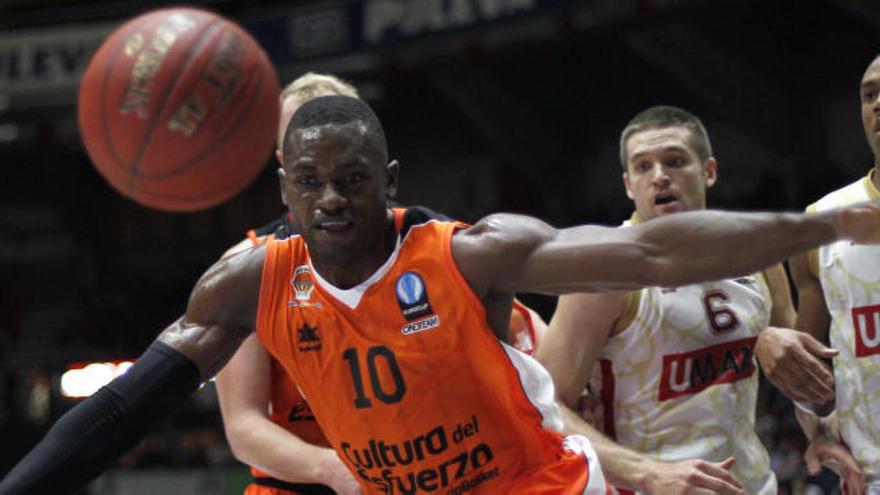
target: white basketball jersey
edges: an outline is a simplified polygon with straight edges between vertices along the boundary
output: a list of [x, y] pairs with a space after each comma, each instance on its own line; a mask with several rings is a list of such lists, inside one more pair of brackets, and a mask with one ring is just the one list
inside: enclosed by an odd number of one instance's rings
[[[812, 269], [820, 280], [831, 319], [829, 337], [831, 346], [839, 350], [839, 354], [834, 360], [836, 391], [836, 405], [842, 438], [863, 470], [869, 484], [880, 484], [880, 246], [853, 245], [847, 240], [820, 247], [817, 257], [811, 259]], [[874, 186], [869, 176], [829, 194], [809, 207], [807, 211], [821, 211], [861, 201], [880, 198], [880, 194]]]
[[671, 461], [697, 458], [716, 462], [732, 456], [737, 460], [733, 472], [750, 494], [776, 494], [776, 479], [769, 466], [769, 458], [754, 429], [758, 379], [758, 372], [753, 350], [759, 332], [769, 324], [772, 301], [764, 275], [757, 274], [739, 278], [672, 288], [653, 287], [633, 292], [614, 334], [604, 346], [591, 383], [604, 404], [603, 426], [606, 433], [621, 444], [661, 460]]

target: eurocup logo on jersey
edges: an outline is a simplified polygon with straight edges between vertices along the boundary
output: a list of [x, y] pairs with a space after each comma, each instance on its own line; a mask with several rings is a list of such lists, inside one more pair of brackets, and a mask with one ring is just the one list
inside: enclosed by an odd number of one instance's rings
[[288, 306], [293, 307], [320, 307], [321, 303], [313, 303], [310, 301], [314, 286], [310, 276], [310, 267], [307, 265], [301, 265], [295, 268], [293, 277], [290, 282], [294, 293], [295, 300], [288, 302]]
[[[439, 316], [434, 314], [429, 301], [425, 284], [421, 276], [413, 272], [406, 272], [396, 279], [396, 295], [403, 316], [409, 322], [401, 328], [402, 334], [407, 335], [431, 329], [439, 325]], [[426, 318], [421, 318], [427, 315], [431, 315]]]

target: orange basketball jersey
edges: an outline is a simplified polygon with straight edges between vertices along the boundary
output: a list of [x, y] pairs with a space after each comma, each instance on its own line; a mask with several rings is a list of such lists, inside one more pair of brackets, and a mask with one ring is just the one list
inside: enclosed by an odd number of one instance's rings
[[[271, 407], [270, 420], [310, 444], [326, 447], [330, 446], [314, 418], [308, 404], [288, 376], [286, 371], [275, 359], [270, 357], [271, 364], [270, 393], [270, 401]], [[322, 490], [320, 485], [289, 483], [274, 479], [256, 468], [251, 467], [251, 473], [256, 481], [245, 490], [245, 495], [264, 495], [306, 493], [333, 493], [329, 488]], [[259, 229], [252, 229], [246, 233], [254, 246], [260, 245], [276, 238], [287, 238], [295, 231], [290, 220], [290, 214], [287, 213], [275, 221]]]
[[462, 224], [433, 220], [399, 229], [400, 239], [388, 261], [371, 277], [359, 286], [344, 291], [324, 281], [311, 265], [306, 245], [299, 235], [267, 244], [256, 331], [264, 345], [286, 368], [308, 401], [328, 440], [368, 493], [401, 494], [432, 493], [463, 494], [572, 494], [605, 492], [604, 481], [592, 448], [545, 428], [545, 424], [561, 427], [549, 374], [528, 356], [500, 343], [488, 326], [484, 308], [458, 270], [451, 253], [451, 237]]

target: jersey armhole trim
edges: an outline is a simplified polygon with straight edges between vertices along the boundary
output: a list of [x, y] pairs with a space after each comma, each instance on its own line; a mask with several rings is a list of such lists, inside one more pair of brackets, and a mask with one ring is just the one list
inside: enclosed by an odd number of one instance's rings
[[642, 291], [640, 290], [630, 292], [627, 296], [626, 304], [619, 318], [614, 323], [612, 330], [612, 335], [617, 335], [630, 326], [633, 322], [637, 313], [640, 302]]
[[275, 295], [275, 283], [277, 259], [277, 251], [283, 242], [273, 243], [266, 243], [266, 249], [260, 287], [260, 292], [258, 300], [256, 324], [256, 331], [258, 339], [262, 342], [266, 342], [270, 335], [265, 333], [271, 328]]
[[452, 243], [454, 234], [461, 229], [467, 228], [467, 225], [459, 222], [449, 222], [442, 225], [442, 229], [440, 233], [443, 259], [453, 277], [462, 289], [467, 298], [471, 301], [481, 314], [481, 318], [485, 321], [486, 317], [486, 310], [482, 302], [477, 296], [461, 272], [454, 259], [452, 252]]
[[[808, 251], [805, 255], [806, 256], [810, 272], [818, 279], [820, 277], [819, 256], [819, 248], [815, 248]], [[818, 210], [818, 203], [813, 203], [806, 208], [806, 213], [816, 213]]]

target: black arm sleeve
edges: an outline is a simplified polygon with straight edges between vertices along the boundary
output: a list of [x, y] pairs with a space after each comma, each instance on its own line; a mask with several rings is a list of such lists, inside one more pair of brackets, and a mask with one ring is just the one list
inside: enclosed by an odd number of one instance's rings
[[170, 416], [199, 385], [200, 375], [197, 366], [182, 353], [160, 342], [154, 342], [128, 371], [104, 387], [60, 418], [39, 444], [16, 465], [0, 484], [0, 495], [29, 494], [73, 493], [106, 469], [117, 457], [137, 443], [151, 426]]

